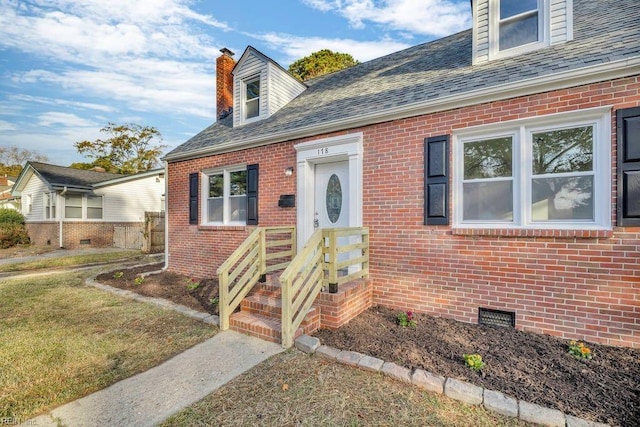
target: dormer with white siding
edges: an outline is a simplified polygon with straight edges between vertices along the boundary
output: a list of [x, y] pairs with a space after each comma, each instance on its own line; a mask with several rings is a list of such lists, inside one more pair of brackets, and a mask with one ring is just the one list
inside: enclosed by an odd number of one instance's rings
[[295, 78], [275, 62], [249, 45], [233, 69], [233, 126], [237, 126], [266, 119], [283, 107], [305, 90], [306, 86]]
[[525, 53], [552, 45], [566, 42], [573, 39], [573, 0], [472, 0], [473, 16], [473, 64], [479, 64], [496, 59]]

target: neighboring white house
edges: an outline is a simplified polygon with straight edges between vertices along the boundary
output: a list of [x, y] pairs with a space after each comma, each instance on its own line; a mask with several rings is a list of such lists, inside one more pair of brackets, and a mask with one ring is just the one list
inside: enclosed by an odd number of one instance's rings
[[39, 245], [55, 245], [66, 248], [115, 246], [141, 249], [144, 230], [146, 212], [159, 212], [164, 210], [165, 179], [163, 169], [156, 169], [132, 175], [115, 174], [91, 170], [82, 170], [36, 162], [27, 162], [13, 188], [13, 196], [22, 196], [20, 209], [23, 214], [32, 243]]
[[20, 202], [18, 198], [12, 196], [12, 188], [16, 180], [15, 177], [4, 176], [0, 176], [0, 208], [2, 208], [18, 210]]

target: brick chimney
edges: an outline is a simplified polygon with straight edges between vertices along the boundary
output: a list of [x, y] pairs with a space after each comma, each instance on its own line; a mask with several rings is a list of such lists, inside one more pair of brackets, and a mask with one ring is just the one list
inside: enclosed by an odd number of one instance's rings
[[234, 53], [226, 48], [219, 50], [223, 53], [216, 59], [216, 118], [219, 119], [224, 117], [229, 114], [233, 106], [233, 77], [231, 73], [235, 64], [235, 60], [233, 58]]

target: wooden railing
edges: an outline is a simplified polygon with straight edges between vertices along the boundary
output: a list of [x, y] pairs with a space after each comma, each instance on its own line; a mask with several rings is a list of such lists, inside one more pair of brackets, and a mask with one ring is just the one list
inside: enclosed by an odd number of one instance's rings
[[280, 277], [282, 293], [282, 346], [287, 348], [292, 347], [296, 331], [309, 311], [319, 293], [323, 287], [336, 286], [358, 278], [367, 277], [369, 272], [369, 233], [367, 228], [340, 228], [336, 229], [320, 229], [315, 231], [305, 246], [292, 261]]
[[294, 227], [270, 227], [264, 228], [260, 227], [255, 229], [245, 240], [227, 259], [217, 270], [219, 282], [219, 307], [220, 329], [225, 330], [229, 328], [229, 317], [256, 284], [266, 273], [281, 270], [287, 266], [289, 262], [296, 254], [295, 246], [296, 238]]

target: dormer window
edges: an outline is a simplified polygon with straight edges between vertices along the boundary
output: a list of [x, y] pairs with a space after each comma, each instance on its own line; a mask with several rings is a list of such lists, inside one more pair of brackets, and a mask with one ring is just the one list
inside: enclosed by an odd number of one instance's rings
[[523, 54], [553, 45], [570, 41], [573, 37], [573, 2], [564, 0], [472, 0], [473, 10], [473, 63], [477, 64], [497, 59]]
[[260, 80], [259, 76], [256, 77], [246, 82], [245, 87], [245, 120], [249, 120], [260, 116]]
[[541, 13], [541, 0], [499, 0], [498, 51], [502, 51], [524, 45], [541, 41], [541, 27], [540, 23]]

